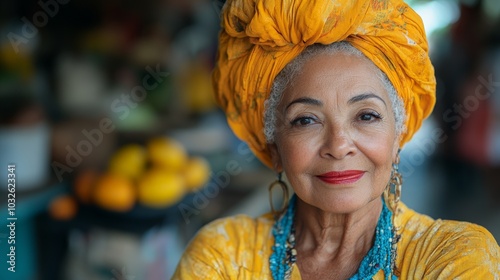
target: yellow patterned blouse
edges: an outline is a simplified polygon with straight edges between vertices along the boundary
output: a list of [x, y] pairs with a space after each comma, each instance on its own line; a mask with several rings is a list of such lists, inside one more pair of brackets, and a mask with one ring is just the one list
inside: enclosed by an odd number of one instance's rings
[[[397, 222], [402, 227], [402, 238], [398, 244], [397, 261], [397, 266], [401, 274], [399, 279], [500, 279], [500, 248], [492, 235], [482, 227], [471, 223], [439, 220], [434, 220], [424, 215], [419, 214], [401, 204]], [[202, 228], [188, 246], [172, 279], [272, 279], [268, 263], [274, 239], [272, 234], [273, 218], [268, 214], [255, 219], [247, 216], [241, 215], [217, 220]], [[301, 279], [298, 267], [294, 264], [291, 279]], [[384, 279], [384, 274], [381, 269], [373, 279]]]

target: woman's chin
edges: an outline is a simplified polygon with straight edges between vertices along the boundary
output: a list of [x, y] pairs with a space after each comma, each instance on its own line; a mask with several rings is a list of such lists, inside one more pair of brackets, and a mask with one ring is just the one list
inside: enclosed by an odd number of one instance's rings
[[363, 194], [344, 194], [342, 195], [330, 195], [313, 196], [307, 199], [303, 202], [307, 203], [316, 208], [318, 208], [325, 212], [337, 214], [344, 214], [353, 213], [371, 205], [374, 199]]

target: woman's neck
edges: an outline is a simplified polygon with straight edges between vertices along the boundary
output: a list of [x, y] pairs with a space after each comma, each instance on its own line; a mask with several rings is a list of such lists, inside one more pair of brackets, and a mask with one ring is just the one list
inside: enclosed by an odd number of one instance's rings
[[296, 248], [299, 253], [324, 261], [333, 261], [340, 259], [351, 259], [354, 261], [360, 261], [367, 253], [373, 245], [376, 227], [382, 208], [382, 200], [377, 198], [364, 207], [353, 213], [345, 214], [336, 214], [325, 212], [302, 201], [298, 198], [297, 201], [295, 221]]

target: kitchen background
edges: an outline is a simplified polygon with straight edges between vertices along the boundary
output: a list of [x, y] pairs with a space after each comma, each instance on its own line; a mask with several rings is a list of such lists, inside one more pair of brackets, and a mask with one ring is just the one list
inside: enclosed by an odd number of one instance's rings
[[[23, 0], [13, 1], [2, 0], [0, 10], [0, 219], [0, 279], [104, 279], [169, 279], [185, 246], [200, 227], [217, 218], [240, 213], [257, 216], [270, 210], [267, 187], [275, 178], [230, 131], [223, 115], [213, 102], [210, 75], [217, 45], [218, 17], [223, 1], [194, 0], [182, 1], [160, 0], [136, 1]], [[404, 176], [403, 201], [416, 210], [434, 217], [471, 221], [486, 226], [500, 241], [500, 4], [495, 0], [414, 0], [409, 2], [423, 18], [438, 81], [438, 102], [434, 112], [417, 135], [403, 150], [400, 168]], [[7, 196], [14, 190], [8, 186], [9, 173], [15, 174], [15, 207]], [[13, 255], [9, 243], [15, 237], [15, 273], [8, 270]], [[190, 177], [190, 184], [181, 183], [179, 177]], [[7, 226], [13, 221], [7, 218], [15, 218], [15, 229]], [[274, 198], [279, 203], [280, 193], [275, 193]]]

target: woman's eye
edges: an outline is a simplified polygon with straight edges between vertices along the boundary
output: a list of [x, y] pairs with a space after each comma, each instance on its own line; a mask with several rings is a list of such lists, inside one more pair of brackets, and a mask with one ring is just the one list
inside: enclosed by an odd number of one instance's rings
[[293, 126], [306, 126], [311, 124], [314, 123], [314, 119], [310, 117], [300, 117], [298, 118], [293, 120], [291, 123]]
[[374, 112], [369, 112], [371, 113], [362, 113], [359, 117], [360, 120], [363, 121], [369, 122], [372, 121], [379, 119], [381, 119], [381, 116], [378, 114]]

